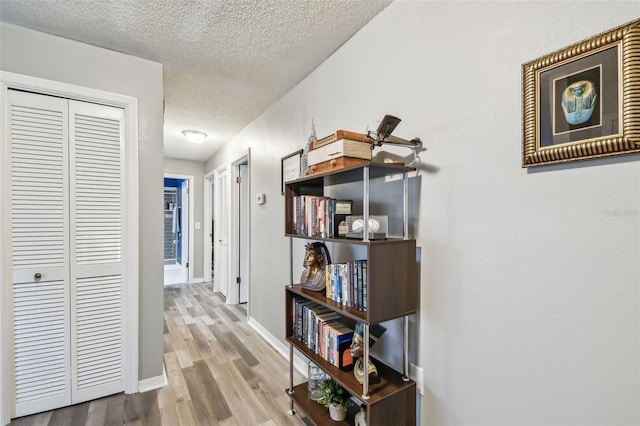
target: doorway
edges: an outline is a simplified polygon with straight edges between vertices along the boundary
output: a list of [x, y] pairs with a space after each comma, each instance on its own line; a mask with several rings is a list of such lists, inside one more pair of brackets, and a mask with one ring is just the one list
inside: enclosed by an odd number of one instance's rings
[[249, 177], [248, 162], [246, 161], [237, 165], [239, 180], [237, 181], [238, 187], [238, 227], [237, 231], [238, 239], [237, 251], [238, 273], [239, 280], [238, 287], [238, 303], [243, 304], [248, 302], [249, 250], [248, 252], [249, 242]]
[[205, 176], [205, 201], [206, 233], [211, 238], [205, 241], [204, 252], [204, 260], [205, 270], [210, 270], [214, 290], [225, 297], [227, 304], [249, 303], [250, 296], [249, 257], [250, 225], [250, 151], [246, 151], [243, 155], [233, 162], [222, 165]]
[[193, 279], [192, 264], [193, 245], [191, 237], [192, 233], [193, 213], [191, 207], [193, 203], [193, 194], [190, 189], [193, 185], [193, 176], [165, 174], [164, 184], [163, 218], [164, 226], [163, 230], [164, 260], [164, 285], [168, 285], [191, 282]]

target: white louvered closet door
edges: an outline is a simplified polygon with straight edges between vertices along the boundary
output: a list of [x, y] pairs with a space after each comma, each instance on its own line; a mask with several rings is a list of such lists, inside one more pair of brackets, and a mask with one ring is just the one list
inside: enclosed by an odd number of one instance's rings
[[216, 205], [217, 209], [216, 221], [218, 228], [217, 232], [218, 238], [218, 245], [216, 252], [218, 255], [215, 264], [215, 276], [218, 280], [219, 291], [227, 298], [230, 285], [229, 272], [229, 174], [228, 169], [225, 168], [217, 172], [217, 188], [216, 186], [217, 201]]
[[123, 372], [124, 330], [124, 281], [123, 238], [125, 234], [124, 225], [124, 162], [122, 157], [124, 150], [123, 120], [124, 114], [122, 109], [74, 101], [69, 101], [70, 126], [69, 130], [70, 174], [70, 241], [72, 328], [71, 334], [72, 376], [72, 404], [123, 391], [124, 387]]
[[123, 371], [123, 238], [125, 234], [123, 208], [123, 113], [121, 109], [10, 90], [11, 189], [13, 274], [14, 344], [16, 417], [73, 404], [124, 390]]
[[13, 310], [14, 364], [16, 417], [67, 405], [71, 399], [70, 375], [70, 309], [69, 300], [70, 284], [69, 273], [68, 124], [67, 101], [63, 99], [10, 91], [11, 194]]

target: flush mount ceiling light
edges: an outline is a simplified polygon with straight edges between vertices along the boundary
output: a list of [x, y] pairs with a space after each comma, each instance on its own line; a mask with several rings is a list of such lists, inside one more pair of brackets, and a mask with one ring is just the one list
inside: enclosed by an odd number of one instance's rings
[[203, 132], [194, 130], [183, 130], [182, 132], [185, 137], [191, 142], [195, 144], [201, 144], [207, 136], [207, 134]]

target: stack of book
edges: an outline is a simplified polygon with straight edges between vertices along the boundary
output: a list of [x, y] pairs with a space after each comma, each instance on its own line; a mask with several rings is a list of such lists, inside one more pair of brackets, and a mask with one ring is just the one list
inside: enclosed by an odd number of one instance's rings
[[338, 200], [327, 197], [307, 195], [302, 195], [298, 196], [294, 196], [292, 205], [293, 211], [293, 233], [297, 235], [304, 235], [309, 237], [324, 238], [337, 238], [346, 236], [347, 229], [345, 220], [347, 216], [351, 214], [353, 201], [349, 200]]
[[325, 277], [326, 281], [326, 297], [338, 303], [363, 311], [367, 310], [367, 260], [357, 260], [352, 262], [333, 264], [326, 265]]
[[348, 350], [353, 336], [353, 329], [341, 323], [342, 319], [339, 314], [310, 300], [296, 296], [293, 300], [293, 337], [305, 344], [307, 348], [337, 367], [347, 369], [353, 363]]

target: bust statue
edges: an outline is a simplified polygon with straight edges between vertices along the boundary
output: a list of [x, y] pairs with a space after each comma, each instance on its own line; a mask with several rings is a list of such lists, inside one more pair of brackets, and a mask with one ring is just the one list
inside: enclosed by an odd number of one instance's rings
[[305, 255], [303, 265], [305, 269], [302, 272], [300, 280], [304, 288], [315, 291], [320, 291], [324, 290], [326, 285], [325, 276], [325, 267], [330, 261], [327, 248], [323, 243], [319, 242], [307, 244], [305, 248]]
[[[364, 350], [363, 346], [365, 341], [364, 336], [364, 323], [358, 323], [355, 328], [350, 349], [352, 357], [355, 360], [353, 372], [355, 377], [361, 385], [364, 381], [365, 372], [364, 371]], [[379, 325], [371, 325], [369, 332], [369, 347], [371, 347], [384, 332], [386, 329]], [[380, 381], [377, 369], [374, 363], [369, 359], [368, 366], [369, 383], [374, 384]]]

